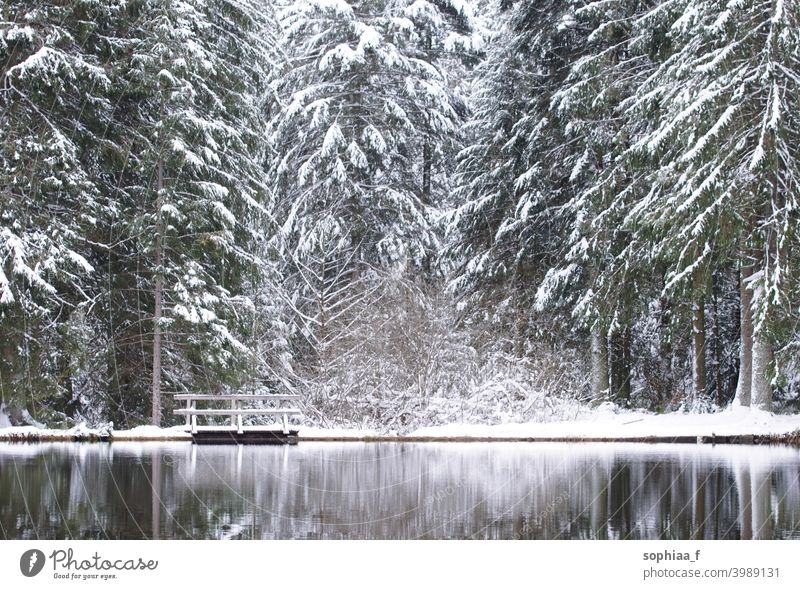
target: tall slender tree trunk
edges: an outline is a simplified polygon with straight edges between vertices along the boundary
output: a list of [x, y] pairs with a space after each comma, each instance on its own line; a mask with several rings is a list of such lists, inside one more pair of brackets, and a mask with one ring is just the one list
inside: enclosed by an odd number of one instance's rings
[[752, 276], [754, 268], [749, 262], [743, 262], [740, 271], [740, 340], [739, 363], [739, 375], [733, 404], [738, 406], [749, 407], [751, 403], [752, 365], [753, 343], [752, 292], [748, 286], [747, 281]]
[[163, 241], [165, 229], [161, 210], [163, 205], [164, 172], [162, 160], [159, 158], [157, 169], [156, 229], [155, 244], [154, 312], [153, 327], [152, 395], [152, 424], [160, 427], [162, 410], [161, 399], [161, 375], [162, 341], [161, 321], [163, 312], [163, 290], [164, 286], [163, 269]]
[[[693, 280], [692, 321], [692, 356], [693, 360], [692, 367], [692, 398], [697, 399], [703, 397], [706, 391], [707, 384], [706, 365], [706, 358], [705, 313], [706, 283], [704, 272], [700, 269], [695, 273]], [[696, 251], [698, 262], [700, 259], [700, 250]]]
[[621, 405], [625, 406], [629, 404], [632, 392], [631, 381], [631, 346], [632, 338], [630, 322], [632, 291], [630, 285], [626, 285], [620, 295], [619, 323], [621, 324], [609, 338], [609, 348], [610, 386], [613, 396]]
[[699, 296], [693, 303], [692, 310], [693, 359], [693, 395], [695, 399], [702, 397], [705, 394], [707, 385], [706, 370], [705, 333], [705, 304], [703, 296]]
[[624, 329], [622, 335], [622, 378], [620, 392], [621, 399], [623, 399], [626, 405], [629, 404], [632, 394], [632, 376], [631, 371], [633, 362], [632, 357], [632, 330], [629, 324]]
[[630, 345], [631, 341], [630, 332], [630, 328], [626, 326], [616, 333], [611, 337], [609, 353], [610, 358], [609, 362], [610, 368], [610, 386], [612, 390], [614, 398], [623, 406], [629, 403], [631, 395], [631, 385], [630, 364], [631, 354]]
[[717, 406], [722, 406], [724, 402], [725, 392], [723, 389], [722, 368], [721, 370], [722, 361], [719, 308], [717, 293], [714, 291], [712, 300], [713, 306], [713, 325], [712, 329], [713, 347], [713, 370], [714, 386], [716, 393]]
[[[760, 409], [770, 411], [772, 403], [772, 394], [771, 371], [773, 364], [773, 349], [767, 333], [767, 320], [763, 315], [758, 326], [754, 326], [752, 360], [751, 401], [751, 406]], [[762, 255], [761, 266], [761, 284], [757, 291], [762, 299], [766, 295], [766, 291], [772, 279], [773, 264], [776, 254], [776, 238], [774, 230], [769, 230]], [[768, 217], [772, 209], [777, 203], [778, 196], [777, 179], [773, 183], [772, 203], [768, 203], [765, 207], [764, 218]], [[756, 301], [757, 306], [764, 305], [765, 301]], [[764, 314], [769, 316], [769, 310]]]
[[56, 406], [65, 414], [70, 417], [74, 417], [79, 404], [75, 399], [72, 374], [72, 365], [71, 361], [72, 355], [70, 347], [67, 345], [68, 331], [67, 325], [71, 313], [67, 311], [64, 317], [64, 324], [57, 330], [58, 336], [57, 340], [58, 352], [56, 363], [59, 384], [61, 385], [62, 393]]
[[632, 364], [632, 313], [633, 301], [635, 296], [633, 284], [626, 284], [621, 295], [621, 315], [623, 327], [619, 333], [617, 356], [618, 364], [616, 369], [618, 382], [616, 389], [619, 399], [625, 407], [630, 404], [632, 393], [632, 376], [631, 372]]
[[529, 323], [527, 312], [527, 309], [523, 306], [519, 306], [514, 323], [513, 336], [514, 340], [513, 343], [515, 355], [520, 358], [524, 357], [526, 354], [526, 344], [528, 335]]
[[751, 405], [756, 408], [770, 411], [772, 403], [772, 387], [770, 373], [773, 362], [773, 348], [762, 329], [753, 336], [752, 363]]
[[666, 282], [666, 268], [662, 265], [659, 269], [658, 274], [661, 278], [661, 288], [662, 294], [659, 300], [659, 322], [658, 329], [659, 345], [658, 376], [657, 380], [659, 405], [663, 406], [674, 397], [673, 356], [673, 349], [670, 328], [672, 317], [672, 303], [663, 293]]
[[607, 336], [604, 329], [600, 326], [598, 321], [592, 328], [591, 335], [591, 353], [592, 399], [599, 400], [607, 396], [609, 387], [608, 352]]

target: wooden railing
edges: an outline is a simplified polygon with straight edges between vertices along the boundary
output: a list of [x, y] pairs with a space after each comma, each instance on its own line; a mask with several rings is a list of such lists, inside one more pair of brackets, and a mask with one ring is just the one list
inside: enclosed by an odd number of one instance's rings
[[[231, 416], [231, 428], [241, 434], [243, 430], [243, 416], [269, 415], [281, 418], [283, 433], [288, 434], [288, 418], [292, 415], [302, 415], [302, 411], [293, 407], [280, 407], [285, 403], [299, 400], [302, 396], [291, 394], [182, 394], [174, 394], [175, 401], [185, 401], [185, 408], [173, 410], [175, 415], [185, 415], [186, 424], [194, 434], [197, 430], [197, 417]], [[198, 409], [197, 402], [204, 402], [215, 403], [226, 402], [230, 403], [230, 407], [225, 409], [214, 408]], [[275, 404], [275, 408], [252, 407], [253, 403], [270, 402]]]

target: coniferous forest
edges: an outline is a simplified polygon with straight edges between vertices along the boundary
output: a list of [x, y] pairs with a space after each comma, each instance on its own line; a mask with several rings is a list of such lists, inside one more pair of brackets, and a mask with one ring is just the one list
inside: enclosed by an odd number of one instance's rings
[[653, 411], [712, 412], [735, 404], [778, 412], [797, 412], [800, 395], [800, 2], [789, 0], [5, 0], [0, 6], [0, 397], [13, 422], [59, 425], [112, 422], [119, 427], [175, 423], [171, 392], [290, 392], [303, 394], [306, 420], [322, 425], [404, 430], [429, 424], [548, 420], [606, 402]]

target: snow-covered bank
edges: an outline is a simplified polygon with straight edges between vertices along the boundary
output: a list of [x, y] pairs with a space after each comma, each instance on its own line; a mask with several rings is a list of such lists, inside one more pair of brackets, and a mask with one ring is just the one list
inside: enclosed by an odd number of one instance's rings
[[[69, 429], [51, 429], [32, 426], [21, 426], [0, 428], [0, 441], [124, 441], [128, 442], [147, 441], [191, 441], [191, 435], [184, 425], [165, 428], [147, 425], [124, 430], [115, 430], [107, 428], [90, 428], [81, 424]], [[370, 430], [331, 428], [324, 428], [299, 426], [299, 438], [319, 440], [333, 439], [337, 440], [373, 438], [381, 435], [377, 432]], [[204, 426], [199, 426], [199, 430], [208, 429]], [[255, 429], [246, 426], [244, 430]], [[259, 427], [258, 429], [271, 429]]]
[[515, 438], [570, 439], [638, 439], [645, 438], [737, 436], [758, 435], [764, 436], [788, 434], [800, 430], [800, 415], [775, 415], [767, 412], [746, 408], [733, 408], [718, 413], [700, 414], [671, 413], [664, 414], [624, 411], [616, 412], [603, 406], [579, 420], [544, 423], [527, 423], [492, 425], [454, 424], [421, 428], [409, 435], [416, 438], [498, 438], [511, 439]]
[[[618, 440], [666, 440], [670, 438], [710, 438], [734, 436], [780, 436], [800, 432], [800, 415], [776, 415], [757, 410], [737, 408], [711, 414], [652, 414], [643, 412], [618, 410], [609, 406], [602, 406], [584, 413], [578, 420], [543, 423], [538, 422], [491, 425], [469, 424], [454, 424], [425, 427], [407, 434], [385, 433], [361, 429], [324, 428], [307, 426], [298, 426], [298, 439], [303, 440], [397, 440], [410, 439], [415, 441], [458, 440], [559, 440], [567, 441]], [[129, 430], [93, 429], [80, 425], [68, 430], [43, 429], [31, 426], [0, 428], [0, 441], [74, 440], [127, 441], [187, 441], [192, 439], [185, 426], [162, 428], [151, 426], [140, 426]]]
[[191, 436], [182, 425], [169, 428], [160, 428], [153, 426], [141, 426], [128, 430], [114, 430], [110, 427], [90, 428], [83, 423], [69, 429], [51, 429], [32, 426], [23, 426], [0, 428], [0, 441], [112, 441], [117, 440], [121, 441], [176, 440], [191, 440]]

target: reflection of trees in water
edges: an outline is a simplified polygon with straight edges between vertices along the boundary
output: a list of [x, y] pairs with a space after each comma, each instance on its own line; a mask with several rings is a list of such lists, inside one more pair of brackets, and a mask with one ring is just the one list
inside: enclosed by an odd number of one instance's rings
[[[141, 461], [129, 455], [124, 461], [116, 460], [109, 445], [43, 444], [24, 448], [7, 447], [0, 456], [0, 517], [9, 537], [32, 538], [90, 538], [147, 537], [147, 532], [132, 533], [133, 521], [144, 521], [149, 512], [149, 504], [141, 504], [141, 498], [150, 498], [149, 477], [143, 476]], [[116, 506], [121, 504], [128, 506], [120, 512]]]
[[151, 539], [160, 539], [160, 516], [162, 509], [162, 490], [163, 486], [161, 473], [162, 461], [157, 457], [153, 457], [150, 464], [151, 472], [151, 477], [150, 481], [151, 489]]
[[736, 487], [738, 495], [739, 527], [739, 538], [744, 539], [772, 539], [783, 535], [776, 535], [776, 523], [778, 523], [777, 529], [797, 533], [798, 528], [795, 521], [798, 515], [793, 512], [790, 521], [786, 520], [783, 512], [789, 498], [789, 505], [797, 505], [798, 495], [798, 487], [797, 468], [775, 468], [762, 461], [744, 458], [732, 462], [731, 468], [736, 474]]
[[692, 504], [692, 528], [691, 539], [705, 539], [706, 515], [705, 503], [706, 501], [706, 489], [707, 483], [710, 477], [705, 475], [698, 466], [697, 463], [692, 463], [692, 486], [694, 490]]
[[797, 536], [800, 525], [800, 487], [797, 452], [787, 449], [535, 444], [305, 444], [294, 447], [194, 447], [187, 444], [41, 445], [0, 448], [0, 530], [8, 537], [151, 538], [562, 538], [764, 538]]

